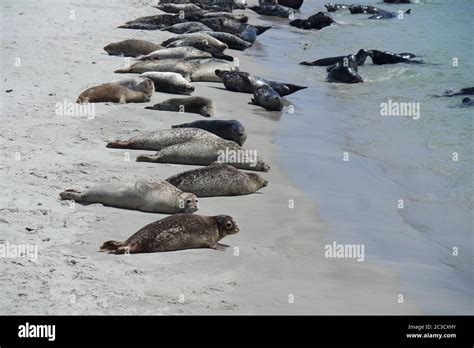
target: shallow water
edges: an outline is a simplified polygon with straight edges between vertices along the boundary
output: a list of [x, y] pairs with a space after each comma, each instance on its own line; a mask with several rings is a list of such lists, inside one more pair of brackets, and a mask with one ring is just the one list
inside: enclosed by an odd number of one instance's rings
[[[366, 19], [368, 15], [352, 15], [346, 10], [333, 15], [338, 24], [319, 31], [305, 31], [287, 26], [287, 20], [261, 16], [274, 28], [260, 36], [257, 54], [264, 62], [269, 78], [306, 85], [310, 88], [288, 96], [287, 101], [295, 106], [295, 113], [269, 116], [282, 123], [276, 141], [282, 149], [278, 159], [290, 176], [319, 204], [321, 217], [330, 225], [329, 242], [365, 244], [366, 258], [398, 272], [403, 297], [417, 303], [426, 313], [473, 313], [472, 297], [473, 281], [472, 261], [473, 253], [473, 185], [472, 108], [459, 108], [462, 97], [444, 98], [432, 97], [448, 89], [474, 86], [472, 76], [474, 47], [472, 38], [474, 2], [470, 0], [448, 1], [437, 0], [412, 4], [392, 5], [374, 1], [362, 2], [394, 11], [412, 9], [412, 14], [400, 19], [378, 21]], [[325, 82], [325, 67], [299, 66], [298, 62], [358, 52], [360, 48], [414, 53], [427, 63], [422, 65], [404, 64], [374, 66], [370, 58], [358, 70], [365, 80], [363, 84], [350, 85]], [[421, 115], [420, 119], [381, 116], [380, 103], [388, 101], [420, 103]], [[324, 9], [324, 1], [306, 1], [297, 17], [306, 17]], [[343, 161], [343, 152], [349, 153], [349, 161]], [[459, 255], [453, 256], [453, 247], [459, 248]], [[402, 210], [397, 206], [400, 199], [404, 201]], [[458, 67], [453, 66], [453, 57], [458, 59]], [[453, 161], [453, 152], [458, 153], [458, 161]]]

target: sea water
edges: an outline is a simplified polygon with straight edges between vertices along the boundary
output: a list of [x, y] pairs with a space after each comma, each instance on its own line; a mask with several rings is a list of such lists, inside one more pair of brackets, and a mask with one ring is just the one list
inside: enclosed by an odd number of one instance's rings
[[[473, 145], [473, 108], [459, 108], [463, 97], [441, 98], [436, 96], [446, 90], [474, 86], [473, 71], [474, 59], [473, 26], [474, 0], [434, 0], [408, 4], [394, 5], [373, 1], [360, 2], [396, 12], [412, 8], [412, 13], [388, 20], [369, 20], [366, 14], [351, 15], [347, 9], [332, 14], [337, 24], [321, 30], [301, 30], [288, 26], [288, 20], [271, 17], [259, 17], [274, 28], [260, 36], [254, 52], [266, 67], [266, 78], [309, 86], [307, 88], [285, 98], [295, 111], [286, 107], [281, 117], [274, 117], [281, 123], [275, 141], [280, 146], [279, 163], [294, 181], [315, 200], [319, 209], [318, 214], [329, 226], [328, 243], [364, 244], [367, 262], [374, 262], [395, 272], [400, 285], [400, 294], [394, 294], [394, 302], [402, 298], [418, 305], [425, 312], [431, 314], [452, 314], [473, 313]], [[328, 83], [325, 67], [300, 66], [298, 62], [355, 53], [361, 48], [414, 53], [427, 64], [373, 65], [370, 58], [358, 69], [365, 82], [360, 84]], [[419, 116], [382, 116], [381, 104], [406, 102], [419, 107]], [[324, 1], [307, 0], [294, 18], [305, 18], [319, 11], [325, 11]]]

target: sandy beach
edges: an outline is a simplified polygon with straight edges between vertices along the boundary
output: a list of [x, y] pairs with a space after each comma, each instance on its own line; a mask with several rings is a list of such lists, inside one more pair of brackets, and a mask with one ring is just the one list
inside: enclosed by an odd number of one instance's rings
[[[155, 1], [2, 1], [1, 107], [0, 154], [1, 163], [0, 242], [37, 245], [39, 254], [36, 262], [22, 258], [0, 258], [0, 314], [360, 314], [421, 314], [420, 308], [408, 299], [399, 304], [400, 284], [396, 274], [369, 261], [358, 262], [354, 259], [327, 259], [324, 255], [327, 227], [319, 216], [318, 207], [284, 172], [276, 158], [279, 150], [275, 140], [282, 114], [266, 111], [250, 103], [250, 95], [226, 91], [220, 83], [197, 82], [194, 95], [212, 98], [217, 104], [217, 119], [237, 119], [244, 124], [249, 135], [244, 148], [256, 150], [272, 167], [268, 173], [260, 173], [270, 184], [255, 194], [235, 197], [201, 198], [198, 214], [207, 215], [229, 214], [240, 225], [240, 233], [225, 238], [222, 242], [231, 246], [224, 252], [202, 249], [173, 252], [117, 256], [99, 252], [99, 246], [106, 240], [124, 240], [145, 225], [166, 216], [103, 206], [99, 204], [75, 205], [59, 200], [59, 193], [65, 189], [90, 187], [97, 184], [138, 177], [155, 177], [163, 179], [194, 166], [135, 162], [135, 157], [145, 151], [107, 149], [106, 141], [129, 138], [143, 131], [168, 128], [172, 125], [202, 119], [200, 115], [148, 110], [143, 108], [174, 96], [155, 92], [150, 103], [121, 105], [110, 103], [95, 105], [95, 117], [59, 115], [55, 112], [57, 103], [74, 102], [82, 90], [121, 77], [112, 71], [134, 60], [108, 55], [102, 48], [109, 43], [131, 38], [160, 42], [173, 35], [167, 32], [118, 29], [119, 25], [136, 18], [159, 13]], [[279, 71], [270, 71], [264, 61], [273, 59], [258, 37], [255, 46], [243, 51], [225, 50], [240, 60], [240, 70], [279, 79]], [[259, 24], [262, 19], [248, 10], [240, 11], [249, 15], [251, 24]], [[288, 207], [291, 199], [295, 208]], [[292, 83], [305, 84], [295, 79]]]

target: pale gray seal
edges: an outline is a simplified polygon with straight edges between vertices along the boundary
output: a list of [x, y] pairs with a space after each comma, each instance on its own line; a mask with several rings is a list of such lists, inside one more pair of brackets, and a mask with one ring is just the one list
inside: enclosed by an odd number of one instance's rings
[[178, 213], [192, 213], [198, 210], [197, 203], [199, 202], [194, 194], [181, 191], [173, 185], [165, 181], [158, 179], [140, 179], [133, 182], [109, 184], [102, 184], [83, 191], [71, 190], [67, 190], [61, 193], [60, 198], [64, 200], [72, 200], [80, 202], [95, 203], [100, 203], [107, 206], [136, 210], [153, 213], [175, 214]]
[[154, 222], [142, 228], [124, 242], [114, 241], [108, 241], [104, 242], [100, 249], [110, 253], [119, 254], [148, 253], [153, 252], [172, 251], [197, 248], [209, 248], [217, 250], [225, 250], [225, 246], [217, 242], [228, 235], [239, 233], [239, 228], [232, 217], [226, 215], [210, 216], [203, 216], [195, 214], [177, 214]]
[[269, 111], [281, 111], [284, 105], [283, 100], [279, 94], [268, 85], [263, 85], [255, 90], [252, 100], [253, 103], [262, 107]]
[[213, 47], [209, 45], [203, 40], [178, 40], [173, 42], [166, 46], [167, 48], [178, 47], [185, 47], [187, 46], [196, 48], [200, 50], [211, 54], [214, 58], [221, 59], [229, 61], [234, 61], [234, 57], [225, 54], [220, 50]]
[[146, 72], [140, 75], [147, 78], [152, 80], [155, 87], [155, 91], [160, 92], [176, 94], [182, 94], [187, 95], [191, 94], [195, 90], [194, 86], [180, 74], [171, 72], [158, 72], [152, 71], [150, 72]]
[[135, 103], [146, 102], [150, 101], [150, 97], [146, 92], [140, 91], [135, 91], [121, 85], [113, 83], [104, 84], [92, 87], [82, 92], [79, 96], [76, 102], [79, 103], [98, 103], [103, 102], [126, 103]]
[[255, 151], [252, 152], [241, 147], [233, 141], [225, 140], [211, 133], [201, 129], [193, 128], [176, 128], [145, 132], [125, 141], [121, 140], [117, 140], [107, 143], [107, 147], [112, 148], [154, 150], [159, 152], [152, 156], [142, 155], [137, 158], [137, 161], [144, 161], [162, 163], [193, 164], [198, 165], [208, 165], [216, 161], [223, 163], [227, 163], [237, 168], [260, 171], [268, 171], [271, 167], [257, 156]]
[[177, 125], [173, 125], [172, 128], [196, 128], [203, 129], [220, 137], [226, 140], [234, 141], [238, 144], [242, 146], [247, 138], [247, 134], [245, 128], [239, 121], [235, 120], [199, 120], [190, 123], [186, 123]]
[[110, 83], [121, 85], [135, 91], [141, 91], [146, 93], [150, 97], [152, 96], [155, 90], [154, 86], [154, 82], [150, 79], [142, 76], [135, 76], [133, 77], [126, 77], [113, 80]]
[[268, 185], [268, 182], [256, 173], [245, 173], [230, 165], [221, 163], [213, 163], [206, 167], [191, 170], [176, 174], [166, 179], [166, 181], [183, 191], [193, 193], [199, 197], [228, 196], [244, 195], [253, 193]]
[[166, 46], [174, 41], [181, 40], [198, 40], [207, 42], [210, 46], [214, 47], [217, 49], [223, 50], [229, 47], [226, 44], [219, 40], [211, 36], [206, 33], [191, 33], [189, 34], [182, 34], [174, 36], [166, 40], [161, 43], [162, 46]]
[[252, 43], [248, 42], [233, 34], [224, 32], [218, 32], [210, 31], [212, 32], [207, 32], [207, 34], [223, 42], [231, 49], [240, 50], [244, 50], [252, 46]]
[[188, 46], [186, 47], [182, 47], [166, 48], [151, 52], [151, 53], [137, 57], [137, 60], [141, 61], [152, 60], [177, 59], [182, 59], [207, 58], [212, 58], [211, 54], [200, 50], [193, 47]]
[[[135, 29], [144, 30], [157, 30], [179, 23], [186, 21], [186, 19], [182, 19], [179, 15], [169, 14], [158, 14], [160, 15], [147, 16], [138, 18], [134, 20], [126, 22], [124, 25], [119, 26], [119, 28]], [[150, 52], [145, 53], [140, 54], [146, 54]]]
[[111, 43], [104, 47], [104, 50], [110, 55], [119, 55], [135, 57], [148, 54], [151, 52], [161, 49], [163, 46], [152, 42], [141, 40], [134, 39], [130, 39], [119, 42]]
[[163, 31], [168, 31], [177, 34], [181, 34], [198, 32], [203, 31], [212, 31], [212, 29], [211, 29], [204, 24], [200, 22], [194, 21], [189, 22], [179, 23], [172, 25], [172, 26], [161, 29]]
[[156, 104], [152, 106], [145, 107], [145, 109], [156, 110], [171, 111], [191, 113], [196, 113], [206, 117], [211, 117], [215, 115], [216, 109], [216, 105], [214, 101], [208, 98], [203, 97], [193, 96], [194, 97], [176, 98], [172, 98]]

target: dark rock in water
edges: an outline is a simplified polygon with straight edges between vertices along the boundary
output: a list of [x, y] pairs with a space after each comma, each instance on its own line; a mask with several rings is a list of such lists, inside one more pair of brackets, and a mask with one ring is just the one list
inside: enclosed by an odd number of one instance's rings
[[289, 7], [295, 9], [299, 9], [302, 5], [304, 1], [305, 0], [278, 0], [278, 4], [284, 6]]
[[306, 30], [311, 29], [315, 29], [319, 30], [330, 25], [335, 22], [329, 14], [324, 12], [318, 12], [317, 14], [310, 16], [307, 20], [298, 19], [294, 20], [289, 23], [292, 26]]

